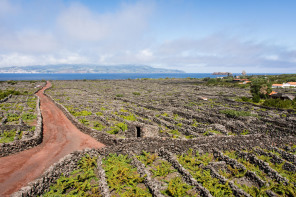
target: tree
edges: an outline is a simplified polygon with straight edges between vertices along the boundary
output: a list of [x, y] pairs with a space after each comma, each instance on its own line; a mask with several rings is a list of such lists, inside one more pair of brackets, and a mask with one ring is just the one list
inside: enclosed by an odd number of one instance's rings
[[250, 88], [251, 93], [254, 99], [255, 96], [257, 98], [254, 100], [258, 100], [258, 97], [264, 99], [268, 98], [268, 95], [272, 92], [271, 83], [263, 79], [259, 79], [257, 80], [252, 82], [252, 84]]

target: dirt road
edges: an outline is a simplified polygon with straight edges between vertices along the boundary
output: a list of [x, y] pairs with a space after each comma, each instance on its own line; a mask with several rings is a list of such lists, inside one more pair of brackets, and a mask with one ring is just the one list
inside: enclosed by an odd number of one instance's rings
[[0, 196], [8, 196], [14, 192], [18, 191], [22, 187], [39, 177], [47, 168], [64, 156], [74, 151], [89, 148], [100, 148], [105, 146], [89, 136], [79, 131], [53, 102], [47, 97], [43, 93], [46, 88], [50, 87], [49, 81], [46, 86], [36, 94], [40, 97], [41, 112], [43, 117], [43, 132], [44, 136], [43, 141], [40, 145], [31, 149], [9, 156], [0, 158]]

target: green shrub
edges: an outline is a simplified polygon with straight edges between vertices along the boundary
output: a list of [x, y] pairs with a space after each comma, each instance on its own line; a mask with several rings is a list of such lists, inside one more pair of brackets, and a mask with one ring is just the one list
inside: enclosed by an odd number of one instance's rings
[[87, 116], [92, 115], [92, 112], [86, 111], [85, 110], [78, 112], [74, 112], [73, 115], [76, 116]]
[[255, 94], [252, 99], [253, 102], [255, 103], [259, 103], [260, 101], [260, 96], [257, 94]]
[[133, 92], [134, 95], [140, 95], [140, 93], [138, 92]]
[[96, 121], [96, 123], [95, 121], [93, 125], [95, 126], [93, 128], [96, 130], [100, 131], [104, 129], [105, 127], [105, 126], [101, 124], [102, 123]]
[[87, 120], [83, 118], [84, 119], [79, 119], [80, 122], [85, 125], [89, 125], [89, 120]]
[[144, 187], [145, 188], [137, 186], [139, 185], [139, 184], [144, 182], [144, 178], [140, 177], [140, 174], [137, 173], [137, 169], [133, 167], [130, 163], [131, 163], [131, 159], [128, 158], [127, 155], [121, 155], [111, 154], [103, 160], [103, 166], [106, 173], [106, 176], [107, 180], [110, 190], [117, 192], [116, 196], [152, 196], [149, 192], [148, 188]]
[[266, 106], [270, 107], [283, 108], [291, 108], [296, 107], [296, 102], [294, 102], [290, 100], [283, 100], [279, 98], [277, 99], [268, 99], [264, 101], [263, 105]]
[[12, 131], [5, 131], [1, 134], [0, 135], [1, 139], [0, 137], [0, 143], [8, 143], [14, 141], [14, 139], [16, 132], [15, 130], [10, 130]]
[[128, 127], [127, 124], [123, 123], [119, 122], [121, 123], [119, 123], [115, 125], [123, 131], [126, 131]]
[[7, 116], [7, 121], [9, 122], [18, 121], [20, 117], [18, 114], [14, 114], [8, 113]]
[[37, 116], [31, 113], [26, 113], [22, 114], [21, 118], [24, 120], [31, 120], [36, 119]]
[[18, 83], [17, 81], [8, 81], [7, 83], [11, 85], [14, 85]]
[[11, 94], [12, 95], [21, 95], [21, 92], [20, 91], [12, 90], [6, 89], [8, 90], [0, 90], [0, 99], [4, 99], [5, 98]]
[[249, 102], [251, 99], [247, 97], [241, 97], [241, 100], [245, 102]]
[[116, 94], [116, 97], [123, 97], [123, 94]]
[[96, 115], [99, 116], [103, 116], [103, 113], [101, 112], [97, 112]]
[[228, 109], [225, 110], [220, 110], [219, 112], [224, 114], [228, 117], [235, 118], [235, 117], [246, 116], [255, 116], [250, 113], [252, 112], [246, 111], [240, 111]]
[[112, 134], [118, 134], [120, 132], [120, 128], [116, 127], [111, 127], [111, 130], [107, 131], [107, 133]]
[[121, 115], [120, 116], [120, 117], [126, 120], [132, 121], [136, 121], [138, 119], [132, 114], [131, 114], [127, 116]]
[[60, 178], [58, 179], [54, 185], [51, 185], [50, 190], [46, 193], [42, 195], [46, 197], [59, 196], [98, 196], [99, 191], [98, 182], [97, 184], [98, 179], [95, 174], [95, 170], [97, 166], [96, 162], [97, 158], [95, 157], [92, 158], [88, 155], [87, 155], [81, 159], [78, 163], [78, 169], [74, 171], [67, 177], [62, 174]]
[[[164, 192], [164, 194], [167, 194], [168, 196], [181, 197], [188, 197], [193, 195], [189, 195], [187, 192], [193, 188], [193, 187], [183, 182], [181, 178], [179, 177], [175, 177], [169, 181], [168, 187]], [[198, 196], [197, 194], [196, 196]]]

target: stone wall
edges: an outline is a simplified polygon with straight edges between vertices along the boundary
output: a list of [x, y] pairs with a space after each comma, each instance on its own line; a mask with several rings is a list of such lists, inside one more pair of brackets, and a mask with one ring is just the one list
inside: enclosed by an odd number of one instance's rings
[[154, 125], [150, 125], [138, 122], [134, 122], [130, 121], [128, 123], [128, 129], [129, 130], [125, 131], [125, 136], [128, 138], [139, 138], [154, 137], [158, 136], [159, 131], [159, 127]]
[[77, 163], [85, 154], [89, 154], [91, 156], [96, 156], [101, 155], [103, 158], [111, 153], [124, 154], [139, 154], [144, 150], [148, 152], [157, 152], [161, 155], [161, 150], [169, 151], [174, 154], [181, 154], [185, 152], [190, 148], [196, 149], [200, 151], [211, 152], [215, 152], [215, 150], [234, 150], [251, 149], [255, 146], [259, 146], [265, 148], [273, 144], [287, 144], [291, 142], [295, 142], [295, 138], [282, 138], [280, 139], [270, 138], [263, 135], [249, 135], [245, 136], [207, 137], [191, 140], [166, 139], [156, 138], [145, 138], [125, 139], [117, 140], [117, 145], [110, 146], [100, 149], [88, 149], [81, 151], [77, 151], [66, 156], [58, 162], [54, 164], [38, 179], [28, 184], [28, 186], [24, 187], [19, 191], [13, 194], [12, 196], [34, 196], [41, 195], [44, 191], [48, 191], [50, 185], [58, 179], [62, 173], [66, 176], [70, 174], [73, 170], [77, 169]]
[[129, 124], [129, 138], [125, 139], [117, 139], [111, 135], [89, 128], [81, 123], [62, 105], [57, 102], [49, 95], [47, 95], [64, 113], [78, 129], [87, 134], [106, 145], [113, 147], [120, 152], [124, 149], [133, 150], [144, 150], [152, 152], [163, 147], [175, 153], [179, 153], [192, 147], [198, 146], [208, 150], [210, 149], [217, 148], [220, 150], [224, 150], [243, 149], [243, 148], [248, 149], [257, 146], [263, 147], [267, 148], [270, 144], [279, 144], [277, 145], [295, 143], [296, 137], [289, 136], [283, 137], [273, 137], [262, 134], [251, 135], [225, 136], [217, 136], [201, 137], [193, 139], [189, 139], [185, 140], [168, 138], [152, 137], [146, 137], [151, 136], [148, 131], [147, 136], [141, 137], [135, 137], [136, 129], [137, 126], [141, 128], [145, 132], [144, 126], [148, 126], [140, 123]]
[[48, 189], [50, 185], [54, 182], [63, 174], [67, 177], [73, 170], [77, 169], [77, 162], [87, 153], [91, 156], [97, 155], [96, 151], [91, 150], [87, 149], [89, 150], [77, 151], [66, 156], [61, 159], [56, 163], [51, 166], [40, 178], [30, 183], [26, 186], [22, 188], [17, 192], [11, 195], [13, 197], [34, 196], [38, 196], [44, 193]]
[[58, 108], [62, 110], [62, 111], [71, 122], [82, 132], [88, 135], [89, 135], [102, 143], [106, 145], [115, 145], [117, 140], [116, 139], [116, 138], [109, 134], [104, 132], [98, 132], [98, 131], [85, 126], [76, 119], [65, 107], [57, 102], [49, 95], [45, 94], [49, 99], [53, 101]]
[[27, 139], [19, 140], [8, 143], [4, 143], [0, 144], [0, 157], [8, 156], [8, 155], [16, 153], [21, 151], [26, 150], [33, 147], [38, 145], [42, 142], [43, 138], [42, 119], [42, 117], [40, 109], [40, 100], [38, 97], [36, 109], [37, 109], [37, 122], [33, 137]]
[[1, 100], [0, 99], [0, 103], [6, 102], [8, 99], [12, 97], [11, 93], [10, 95]]
[[215, 148], [221, 150], [250, 149], [256, 146], [266, 148], [272, 144], [282, 145], [287, 144], [295, 143], [296, 137], [272, 138], [262, 134], [258, 134], [256, 135], [228, 136], [216, 136], [202, 137], [193, 139], [183, 140], [179, 139], [163, 138], [138, 138], [122, 139], [118, 139], [117, 142], [118, 147], [124, 147], [131, 150], [139, 151], [143, 150], [151, 152], [154, 152], [162, 147], [174, 153], [181, 153], [191, 148], [199, 147], [201, 149], [206, 151], [210, 151]]

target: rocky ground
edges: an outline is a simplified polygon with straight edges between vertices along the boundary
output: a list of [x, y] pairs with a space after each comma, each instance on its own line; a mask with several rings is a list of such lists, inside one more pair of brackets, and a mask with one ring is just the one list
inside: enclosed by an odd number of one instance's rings
[[240, 102], [234, 101], [238, 98], [244, 96], [250, 96], [249, 89], [216, 87], [209, 87], [199, 84], [200, 80], [190, 79], [161, 79], [156, 80], [129, 80], [107, 81], [57, 81], [53, 83], [54, 87], [47, 93], [64, 106], [82, 123], [88, 127], [101, 132], [105, 132], [121, 138], [137, 137], [136, 132], [132, 133], [126, 128], [135, 123], [140, 123], [153, 126], [153, 136], [170, 138], [187, 139], [204, 136], [219, 135], [241, 135], [262, 133], [275, 136], [278, 135], [288, 135], [295, 134], [296, 128], [296, 115], [295, 111], [278, 110], [254, 105], [249, 103]]
[[33, 94], [43, 86], [46, 82], [36, 81], [30, 82], [1, 82], [1, 91], [14, 90], [20, 92], [14, 95], [9, 95], [5, 98], [1, 100], [0, 105], [0, 143], [7, 143], [26, 139], [31, 138], [34, 134], [35, 129], [37, 122], [37, 97]]
[[59, 196], [66, 195], [89, 196], [296, 196], [296, 113], [292, 110], [284, 110], [259, 106], [249, 103], [236, 101], [243, 96], [250, 97], [249, 89], [205, 86], [199, 79], [142, 79], [140, 80], [124, 80], [74, 81], [52, 81], [52, 88], [45, 92], [56, 102], [60, 109], [65, 108], [64, 112], [70, 120], [84, 132], [100, 140], [108, 139], [109, 144], [104, 142], [108, 146], [104, 148], [79, 151], [69, 154], [51, 167], [41, 177], [19, 191], [13, 196]]

